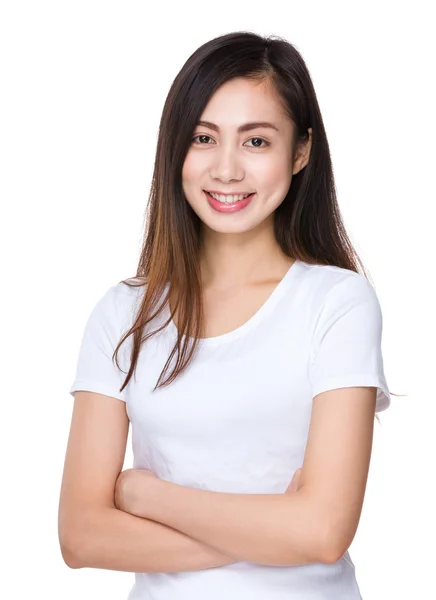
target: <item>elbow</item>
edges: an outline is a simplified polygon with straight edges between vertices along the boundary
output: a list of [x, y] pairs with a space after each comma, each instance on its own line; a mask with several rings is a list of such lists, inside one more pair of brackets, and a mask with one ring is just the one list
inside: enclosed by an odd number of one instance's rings
[[61, 546], [61, 551], [62, 557], [65, 563], [68, 567], [72, 569], [76, 569], [83, 568], [83, 566], [79, 560], [76, 553], [73, 552], [68, 548]]
[[59, 536], [60, 548], [62, 557], [66, 565], [72, 569], [76, 569], [83, 568], [84, 565], [80, 558], [81, 555], [77, 548], [77, 544], [69, 538], [65, 536]]
[[[310, 562], [326, 564], [335, 564], [340, 560], [347, 550], [351, 542], [347, 543], [344, 535], [340, 535], [337, 527], [331, 527], [327, 525], [329, 519], [323, 518], [321, 522], [318, 522], [318, 526], [312, 530], [312, 538]], [[313, 524], [317, 521], [313, 519]]]
[[58, 527], [58, 536], [61, 554], [66, 565], [72, 569], [78, 569], [86, 566], [84, 558], [84, 550], [87, 545], [87, 538], [90, 538], [84, 532], [90, 530], [90, 523], [77, 523], [75, 519], [68, 523], [66, 519], [60, 519]]
[[344, 535], [340, 534], [338, 528], [337, 527], [330, 529], [329, 533], [325, 536], [320, 546], [321, 550], [319, 558], [320, 558], [319, 562], [326, 564], [334, 564], [338, 562], [346, 552], [351, 544], [352, 540], [349, 535]]
[[337, 563], [342, 557], [345, 551], [338, 551], [337, 547], [332, 545], [324, 550], [318, 562], [325, 564], [331, 565]]
[[[306, 492], [303, 487], [289, 497], [295, 505], [293, 509], [298, 516], [291, 532], [287, 532], [287, 541], [292, 540], [292, 546], [290, 550], [288, 545], [288, 565], [321, 563], [326, 564], [335, 564], [340, 560], [351, 544], [356, 529], [351, 522], [344, 517], [343, 512], [339, 512], [336, 506], [332, 507], [327, 502], [320, 500], [318, 496], [310, 490]], [[297, 501], [301, 498], [300, 505]]]
[[[103, 531], [107, 529], [106, 508], [96, 508], [82, 509], [79, 514], [70, 515], [67, 519], [65, 515], [59, 519], [59, 540], [62, 557], [66, 565], [73, 569], [95, 567], [98, 556], [102, 546], [99, 532]], [[112, 509], [110, 507], [109, 512], [110, 519]]]

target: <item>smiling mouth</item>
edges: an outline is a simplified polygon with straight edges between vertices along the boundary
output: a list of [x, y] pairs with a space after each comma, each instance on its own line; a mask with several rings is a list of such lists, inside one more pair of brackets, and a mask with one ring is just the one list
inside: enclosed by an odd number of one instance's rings
[[252, 199], [255, 193], [250, 194], [246, 197], [239, 200], [230, 202], [222, 201], [213, 197], [210, 193], [205, 190], [203, 190], [207, 200], [211, 208], [219, 213], [226, 214], [232, 214], [244, 210], [247, 206], [251, 204]]
[[[214, 200], [223, 204], [230, 205], [239, 203], [254, 195], [254, 193], [242, 194], [228, 194], [228, 195], [212, 193], [207, 190], [203, 190], [208, 196]], [[234, 196], [236, 196], [239, 198], [237, 200], [233, 200]], [[222, 199], [227, 198], [229, 199]]]

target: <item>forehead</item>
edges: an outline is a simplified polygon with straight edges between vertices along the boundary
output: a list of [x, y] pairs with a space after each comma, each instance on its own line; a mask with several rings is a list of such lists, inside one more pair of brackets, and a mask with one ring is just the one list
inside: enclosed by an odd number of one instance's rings
[[283, 124], [284, 121], [289, 121], [270, 83], [254, 81], [244, 78], [236, 78], [225, 83], [212, 95], [199, 120], [210, 121], [222, 127], [236, 128], [242, 123], [248, 121], [270, 121], [278, 125]]

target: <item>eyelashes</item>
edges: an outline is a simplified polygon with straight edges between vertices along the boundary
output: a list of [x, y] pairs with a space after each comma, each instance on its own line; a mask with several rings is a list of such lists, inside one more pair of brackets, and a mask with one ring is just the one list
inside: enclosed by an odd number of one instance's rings
[[[250, 147], [258, 149], [264, 148], [268, 146], [270, 146], [270, 142], [260, 137], [257, 136], [252, 138], [246, 141], [256, 140], [260, 140], [262, 141], [264, 145], [262, 146], [248, 146]], [[204, 138], [213, 139], [209, 136], [205, 134], [200, 134], [194, 137], [190, 140], [194, 143], [197, 138]], [[198, 145], [211, 145], [207, 143], [200, 143], [199, 141]]]

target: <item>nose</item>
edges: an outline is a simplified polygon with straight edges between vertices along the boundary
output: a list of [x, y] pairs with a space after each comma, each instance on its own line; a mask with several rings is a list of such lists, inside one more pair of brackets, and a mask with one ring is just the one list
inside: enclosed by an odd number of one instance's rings
[[237, 151], [232, 148], [226, 147], [228, 148], [222, 148], [215, 153], [213, 165], [210, 171], [211, 178], [223, 181], [223, 182], [238, 181], [243, 179], [245, 171], [237, 155]]

